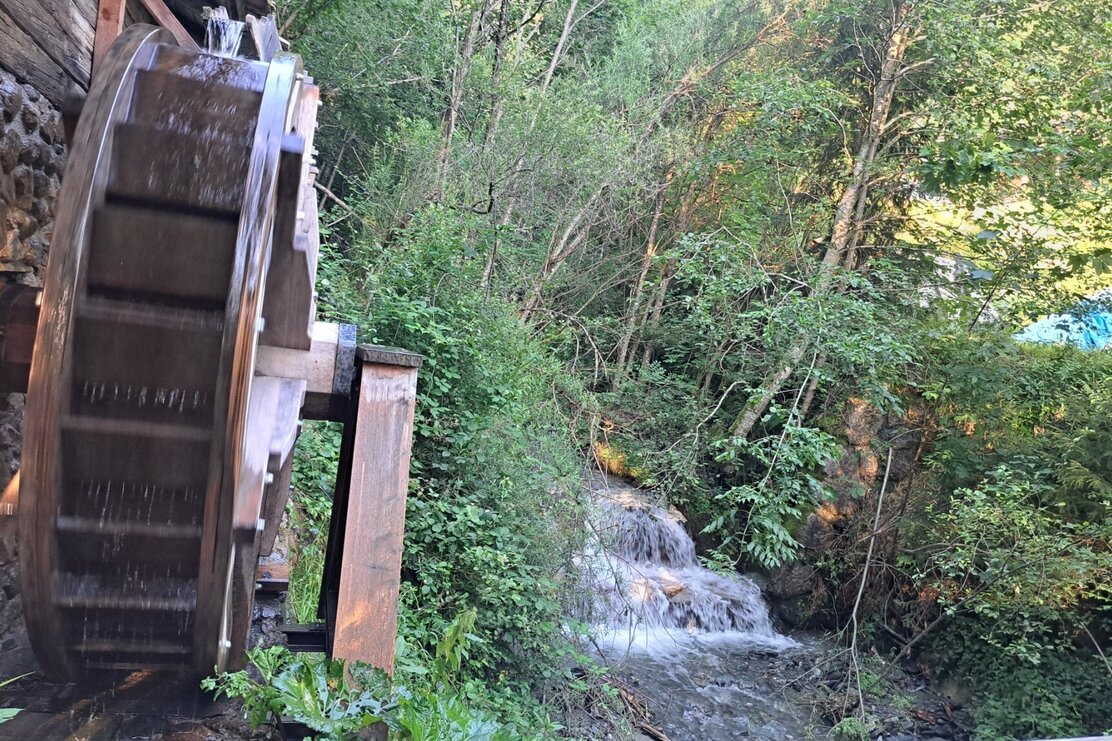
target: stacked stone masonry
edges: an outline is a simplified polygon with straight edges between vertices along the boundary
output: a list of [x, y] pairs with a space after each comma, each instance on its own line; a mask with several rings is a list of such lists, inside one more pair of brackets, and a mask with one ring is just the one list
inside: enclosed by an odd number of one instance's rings
[[[15, 282], [39, 286], [50, 241], [60, 181], [64, 167], [66, 152], [60, 114], [46, 98], [30, 85], [20, 84], [14, 76], [0, 68], [0, 286]], [[22, 619], [18, 588], [15, 518], [0, 513], [0, 651], [7, 649], [11, 631]], [[6, 486], [19, 464], [23, 407], [22, 394], [0, 395], [0, 489]]]
[[50, 238], [56, 201], [66, 153], [60, 115], [46, 99], [30, 86], [19, 84], [12, 75], [0, 69], [0, 121], [3, 127], [0, 142], [0, 271], [5, 281], [17, 280], [24, 283], [37, 284], [39, 268], [43, 265]]

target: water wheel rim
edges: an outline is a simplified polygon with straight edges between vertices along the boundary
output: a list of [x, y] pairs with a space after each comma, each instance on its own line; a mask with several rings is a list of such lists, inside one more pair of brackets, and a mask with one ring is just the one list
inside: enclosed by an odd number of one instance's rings
[[[166, 30], [139, 25], [128, 28], [109, 52], [93, 84], [74, 139], [60, 197], [54, 238], [46, 272], [43, 300], [28, 390], [21, 477], [20, 540], [24, 610], [33, 650], [45, 674], [64, 679], [75, 678], [84, 667], [75, 659], [57, 598], [59, 551], [57, 530], [63, 481], [62, 417], [71, 404], [76, 305], [81, 293], [91, 237], [93, 207], [104, 198], [114, 127], [126, 116], [140, 71], [149, 70], [161, 46], [177, 44]], [[286, 54], [269, 68], [255, 129], [233, 262], [238, 267], [228, 292], [215, 405], [212, 433], [212, 443], [205, 493], [192, 629], [192, 669], [201, 673], [224, 668], [230, 661], [227, 611], [231, 608], [227, 575], [233, 563], [230, 518], [251, 379], [272, 229], [278, 152], [298, 70], [298, 58]], [[128, 656], [133, 663], [146, 664], [153, 658]]]

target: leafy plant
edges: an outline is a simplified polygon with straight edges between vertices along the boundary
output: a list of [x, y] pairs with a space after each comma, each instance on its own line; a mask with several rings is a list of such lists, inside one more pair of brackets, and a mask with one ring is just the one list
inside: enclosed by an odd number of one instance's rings
[[346, 739], [377, 722], [386, 724], [391, 738], [400, 741], [427, 741], [451, 739], [461, 741], [515, 741], [526, 737], [469, 706], [455, 688], [475, 619], [474, 612], [461, 614], [447, 629], [428, 668], [422, 666], [407, 654], [405, 643], [399, 638], [399, 675], [396, 679], [363, 664], [328, 660], [319, 656], [291, 654], [284, 646], [251, 649], [247, 654], [255, 672], [224, 673], [202, 680], [203, 689], [242, 700], [248, 720], [255, 727], [287, 718], [306, 725], [322, 739]]
[[[0, 724], [12, 720], [23, 709], [19, 708], [0, 708]], [[12, 677], [6, 680], [0, 681], [0, 688], [13, 683], [30, 675], [30, 672], [18, 676]]]
[[840, 452], [834, 437], [817, 429], [788, 424], [777, 438], [767, 437], [752, 441], [739, 438], [723, 440], [716, 446], [718, 463], [749, 465], [765, 472], [755, 482], [733, 487], [715, 497], [722, 509], [703, 532], [724, 532], [720, 549], [741, 550], [762, 566], [770, 568], [794, 560], [799, 545], [792, 533], [811, 510], [831, 495], [815, 475], [824, 464]]

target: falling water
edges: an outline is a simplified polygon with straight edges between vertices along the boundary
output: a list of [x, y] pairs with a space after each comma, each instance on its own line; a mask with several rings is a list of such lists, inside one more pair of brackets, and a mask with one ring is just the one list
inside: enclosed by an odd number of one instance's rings
[[[589, 583], [587, 613], [594, 626], [590, 640], [611, 672], [643, 701], [654, 723], [674, 741], [741, 738], [778, 741], [827, 736], [815, 723], [811, 706], [802, 702], [788, 683], [807, 663], [807, 648], [774, 630], [757, 584], [743, 575], [714, 573], [701, 565], [678, 510], [651, 505], [644, 492], [609, 477], [591, 480], [596, 502], [588, 521], [591, 545], [581, 559]], [[577, 735], [591, 736], [590, 729], [580, 729]]]
[[641, 643], [647, 647], [680, 641], [687, 637], [745, 642], [775, 649], [796, 645], [793, 641], [775, 632], [757, 584], [742, 575], [721, 575], [701, 566], [692, 540], [685, 531], [680, 512], [651, 505], [637, 490], [626, 487], [600, 489], [595, 514], [591, 523], [595, 546], [584, 560], [592, 580], [593, 618], [604, 641], [617, 645]]
[[245, 24], [239, 21], [229, 20], [227, 9], [222, 7], [217, 7], [210, 10], [207, 17], [206, 38], [207, 52], [226, 57], [235, 57], [238, 53]]

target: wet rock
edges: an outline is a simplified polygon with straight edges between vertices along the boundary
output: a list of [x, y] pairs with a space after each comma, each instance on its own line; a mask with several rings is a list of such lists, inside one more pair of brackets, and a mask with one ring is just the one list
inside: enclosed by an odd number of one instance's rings
[[65, 149], [61, 144], [56, 144], [49, 148], [49, 155], [44, 159], [43, 166], [43, 171], [49, 175], [58, 176], [63, 172], [65, 163]]
[[[13, 282], [35, 285], [41, 283], [35, 273], [44, 266], [52, 228], [60, 176], [64, 166], [66, 151], [64, 146], [59, 113], [33, 87], [21, 84], [10, 74], [0, 69], [0, 285]], [[23, 408], [22, 399], [0, 396], [0, 486], [6, 485], [8, 477], [1, 474], [13, 472], [18, 465]], [[7, 591], [0, 591], [0, 622], [18, 618], [19, 600]], [[3, 520], [0, 516], [0, 569], [14, 558], [14, 538], [3, 533]]]
[[51, 183], [52, 178], [44, 171], [38, 171], [33, 173], [33, 192], [35, 199], [40, 200], [47, 196]]
[[818, 579], [814, 568], [803, 564], [794, 564], [775, 569], [770, 574], [764, 589], [766, 595], [776, 598], [791, 598], [812, 593], [817, 584]]
[[10, 172], [15, 166], [19, 160], [21, 149], [21, 138], [18, 132], [13, 129], [5, 132], [0, 140], [0, 171], [5, 172]]
[[665, 592], [668, 597], [670, 602], [674, 604], [690, 604], [693, 600], [692, 594], [687, 589], [681, 589], [670, 594]]
[[38, 128], [40, 121], [40, 114], [36, 106], [26, 106], [22, 108], [21, 117], [24, 128], [28, 132], [33, 132]]
[[53, 145], [60, 145], [63, 139], [64, 133], [60, 114], [56, 112], [50, 112], [44, 119], [41, 125], [40, 132], [44, 141]]
[[27, 212], [20, 214], [19, 220], [16, 224], [19, 237], [24, 240], [28, 239], [38, 231], [39, 225], [38, 221]]
[[14, 169], [11, 175], [13, 190], [13, 197], [10, 206], [25, 211], [31, 209], [33, 202], [34, 171], [30, 166], [22, 165]]

